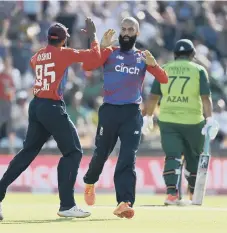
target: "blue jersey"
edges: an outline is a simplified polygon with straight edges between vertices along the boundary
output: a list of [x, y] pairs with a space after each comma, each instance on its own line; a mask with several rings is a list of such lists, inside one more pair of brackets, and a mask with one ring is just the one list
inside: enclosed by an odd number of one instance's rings
[[104, 78], [104, 103], [108, 103], [117, 105], [130, 104], [140, 104], [142, 101], [142, 87], [146, 71], [148, 71], [157, 78], [157, 80], [163, 83], [168, 82], [168, 78], [165, 72], [161, 67], [157, 65], [154, 67], [148, 66], [142, 59], [142, 55], [141, 51], [137, 49], [133, 49], [126, 52], [122, 52], [119, 48], [113, 48], [109, 47], [105, 49], [101, 49], [101, 61], [96, 67], [92, 66], [83, 66], [84, 70], [89, 70], [94, 69], [103, 64]]
[[142, 54], [137, 50], [131, 50], [127, 52], [121, 52], [119, 48], [110, 55], [104, 64], [104, 102], [112, 104], [126, 104], [135, 103], [140, 104], [142, 101], [142, 86], [144, 79], [146, 70], [146, 66], [145, 62], [141, 58]]

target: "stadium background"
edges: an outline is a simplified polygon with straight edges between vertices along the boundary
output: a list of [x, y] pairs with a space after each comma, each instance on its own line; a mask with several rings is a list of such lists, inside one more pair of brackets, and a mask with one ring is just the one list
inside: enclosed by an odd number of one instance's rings
[[[91, 2], [83, 1], [14, 1], [6, 2], [0, 1], [0, 178], [6, 168], [13, 154], [21, 148], [27, 127], [27, 108], [32, 95], [31, 87], [34, 81], [34, 75], [29, 66], [29, 61], [31, 57], [38, 49], [46, 44], [46, 32], [52, 22], [59, 21], [67, 26], [71, 35], [69, 46], [79, 49], [88, 47], [88, 41], [86, 37], [80, 30], [84, 25], [85, 16], [89, 16], [95, 21], [99, 41], [106, 29], [113, 28], [119, 33], [119, 25], [123, 17], [130, 16], [137, 18], [140, 24], [140, 33], [136, 47], [149, 49], [161, 65], [174, 58], [172, 52], [174, 44], [178, 39], [185, 38], [191, 39], [194, 43], [197, 51], [196, 60], [205, 66], [209, 73], [213, 95], [214, 115], [220, 125], [220, 131], [217, 138], [212, 143], [212, 159], [208, 184], [209, 193], [218, 194], [227, 193], [227, 123], [226, 101], [227, 67], [227, 2], [222, 1], [196, 2], [182, 1], [178, 2], [174, 1], [165, 2], [159, 1], [95, 1]], [[87, 168], [92, 152], [97, 122], [97, 109], [102, 103], [102, 69], [84, 73], [78, 63], [70, 67], [69, 78], [65, 91], [65, 101], [67, 105], [68, 112], [77, 128], [84, 150], [84, 154], [76, 185], [78, 191], [82, 190], [84, 184], [82, 178]], [[57, 190], [56, 167], [60, 154], [52, 138], [45, 145], [40, 155], [32, 165], [11, 185], [11, 190], [18, 191], [40, 191], [51, 192]], [[137, 159], [137, 168], [138, 176], [137, 189], [141, 192], [164, 192], [164, 185], [162, 177], [163, 155], [160, 144], [160, 136], [157, 124], [156, 123], [152, 136], [143, 136]], [[117, 145], [106, 165], [102, 176], [98, 184], [99, 190], [113, 191], [113, 172], [119, 148]], [[146, 99], [154, 78], [149, 74], [145, 80], [142, 96]]]

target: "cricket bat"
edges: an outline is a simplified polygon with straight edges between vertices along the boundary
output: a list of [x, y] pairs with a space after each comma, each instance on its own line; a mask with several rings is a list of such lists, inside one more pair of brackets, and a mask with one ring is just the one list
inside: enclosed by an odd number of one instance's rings
[[211, 156], [210, 153], [210, 139], [209, 135], [205, 135], [205, 140], [203, 152], [200, 156], [199, 162], [198, 165], [198, 169], [197, 174], [195, 187], [193, 197], [192, 204], [195, 205], [202, 205], [205, 194], [206, 189], [206, 185], [208, 176], [208, 170]]

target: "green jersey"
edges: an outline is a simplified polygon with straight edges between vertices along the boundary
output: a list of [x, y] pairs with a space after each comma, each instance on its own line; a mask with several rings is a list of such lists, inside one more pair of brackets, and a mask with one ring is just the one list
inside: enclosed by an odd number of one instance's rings
[[197, 124], [204, 120], [203, 113], [203, 108], [201, 99], [201, 95], [210, 95], [209, 81], [207, 72], [204, 67], [195, 63], [191, 61], [185, 60], [175, 60], [164, 65], [163, 68], [167, 72], [169, 79], [168, 84], [161, 84], [155, 80], [151, 89], [151, 93], [162, 96], [160, 105], [160, 109], [159, 120], [165, 122], [177, 123], [182, 124]]

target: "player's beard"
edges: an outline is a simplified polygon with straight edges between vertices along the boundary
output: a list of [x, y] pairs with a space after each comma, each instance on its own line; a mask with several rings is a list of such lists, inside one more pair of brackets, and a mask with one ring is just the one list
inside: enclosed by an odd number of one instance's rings
[[[122, 51], [128, 51], [134, 47], [137, 37], [137, 35], [133, 36], [129, 37], [131, 36], [123, 36], [119, 35], [119, 42], [121, 50]], [[124, 40], [124, 38], [125, 38], [127, 37], [130, 39], [128, 40]]]

